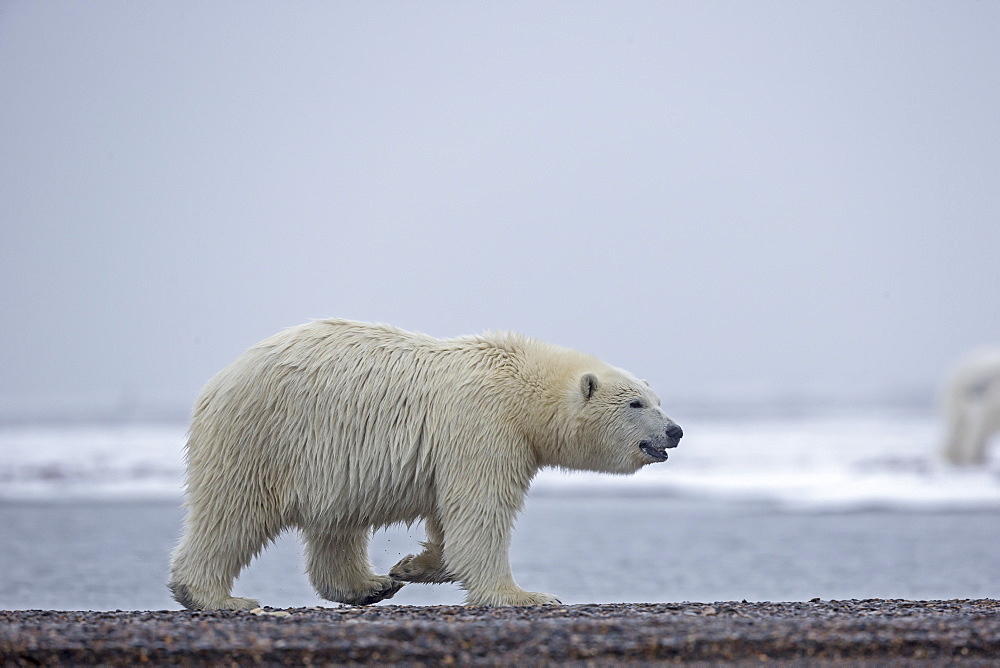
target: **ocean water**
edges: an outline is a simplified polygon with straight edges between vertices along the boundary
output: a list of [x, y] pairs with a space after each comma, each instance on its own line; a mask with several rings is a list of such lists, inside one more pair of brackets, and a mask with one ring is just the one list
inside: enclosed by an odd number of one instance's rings
[[[986, 467], [957, 469], [941, 460], [942, 427], [936, 416], [923, 413], [886, 411], [791, 418], [683, 420], [686, 436], [667, 462], [651, 465], [631, 477], [551, 470], [541, 471], [531, 488], [536, 495], [564, 494], [573, 490], [602, 495], [656, 495], [695, 500], [768, 503], [799, 510], [844, 510], [875, 507], [907, 509], [1000, 508], [1000, 447], [994, 447]], [[181, 498], [185, 425], [129, 425], [0, 427], [0, 501], [77, 499], [98, 500], [171, 500]]]
[[[812, 598], [978, 598], [1000, 596], [1000, 463], [996, 446], [986, 467], [957, 470], [940, 459], [941, 426], [932, 414], [881, 412], [769, 419], [683, 420], [686, 436], [669, 460], [629, 477], [543, 471], [537, 478], [516, 529], [510, 557], [516, 580], [527, 589], [553, 593], [567, 603], [640, 601], [805, 600]], [[5, 427], [0, 430], [0, 609], [177, 609], [164, 586], [169, 554], [180, 532], [183, 425]], [[334, 605], [316, 598], [303, 571], [302, 546], [295, 533], [288, 533], [266, 550], [241, 576], [233, 590], [276, 607]], [[378, 531], [369, 552], [377, 571], [385, 572], [402, 556], [418, 550], [423, 530], [418, 525]], [[462, 591], [455, 585], [407, 585], [389, 603], [424, 605], [461, 603]]]

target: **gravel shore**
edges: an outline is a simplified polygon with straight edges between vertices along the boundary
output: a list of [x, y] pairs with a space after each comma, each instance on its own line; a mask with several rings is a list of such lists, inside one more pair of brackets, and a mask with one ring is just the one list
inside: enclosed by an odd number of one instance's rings
[[674, 663], [709, 664], [717, 662], [780, 665], [913, 665], [995, 665], [1000, 655], [1000, 600], [935, 601], [866, 600], [765, 603], [731, 602], [663, 604], [613, 604], [518, 608], [376, 606], [367, 608], [304, 608], [250, 612], [209, 611], [108, 612], [0, 611], [0, 665], [98, 664], [114, 666], [147, 663], [158, 665], [333, 665], [367, 663], [406, 665], [605, 665]]

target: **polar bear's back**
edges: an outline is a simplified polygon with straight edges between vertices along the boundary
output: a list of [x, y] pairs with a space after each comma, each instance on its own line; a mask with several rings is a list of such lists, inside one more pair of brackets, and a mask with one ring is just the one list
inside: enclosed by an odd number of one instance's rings
[[944, 388], [943, 404], [947, 413], [954, 414], [962, 409], [970, 400], [977, 401], [992, 393], [1000, 399], [1000, 349], [982, 349], [969, 354], [955, 366]]
[[260, 495], [266, 505], [279, 508], [287, 521], [310, 519], [294, 517], [297, 513], [350, 512], [352, 507], [376, 508], [386, 522], [405, 521], [426, 511], [436, 468], [453, 455], [448, 448], [481, 447], [484, 436], [507, 425], [501, 387], [526, 340], [515, 335], [439, 339], [386, 326], [339, 320], [321, 320], [289, 328], [253, 346], [208, 382], [196, 403], [187, 450], [190, 492], [229, 486], [237, 494]]

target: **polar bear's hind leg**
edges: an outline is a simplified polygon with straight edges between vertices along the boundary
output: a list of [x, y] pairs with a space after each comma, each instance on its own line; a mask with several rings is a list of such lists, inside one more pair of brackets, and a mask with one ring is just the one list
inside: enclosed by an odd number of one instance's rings
[[369, 605], [392, 597], [405, 583], [388, 576], [375, 575], [368, 557], [369, 528], [327, 530], [305, 529], [303, 533], [307, 548], [307, 568], [311, 584], [322, 599], [353, 605]]
[[234, 580], [272, 537], [263, 531], [252, 532], [245, 525], [238, 534], [224, 537], [210, 535], [202, 528], [208, 523], [189, 520], [186, 531], [174, 553], [171, 565], [171, 578], [168, 586], [177, 602], [190, 610], [227, 609], [253, 609], [261, 606], [257, 600], [231, 596], [230, 591]]

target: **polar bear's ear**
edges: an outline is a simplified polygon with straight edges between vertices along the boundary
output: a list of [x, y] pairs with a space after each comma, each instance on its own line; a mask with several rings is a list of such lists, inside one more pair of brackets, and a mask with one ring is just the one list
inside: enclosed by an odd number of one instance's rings
[[580, 387], [584, 400], [589, 400], [598, 389], [598, 380], [596, 375], [590, 372], [583, 374], [580, 380]]

